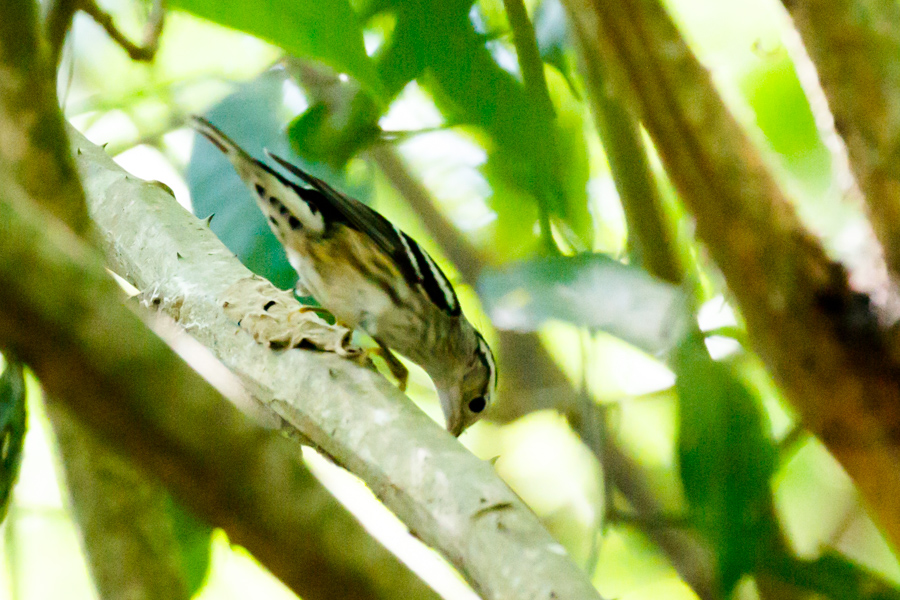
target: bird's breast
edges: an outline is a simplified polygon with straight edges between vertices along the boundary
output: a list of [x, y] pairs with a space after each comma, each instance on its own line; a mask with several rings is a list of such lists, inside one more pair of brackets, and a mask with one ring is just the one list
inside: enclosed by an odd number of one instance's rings
[[431, 373], [433, 363], [445, 362], [452, 357], [452, 348], [441, 348], [442, 342], [454, 339], [459, 334], [460, 318], [449, 316], [432, 303], [421, 286], [409, 283], [389, 258], [361, 233], [349, 227], [343, 227], [329, 236], [299, 240], [286, 245], [289, 258], [309, 293], [344, 325], [359, 329], [422, 366]]

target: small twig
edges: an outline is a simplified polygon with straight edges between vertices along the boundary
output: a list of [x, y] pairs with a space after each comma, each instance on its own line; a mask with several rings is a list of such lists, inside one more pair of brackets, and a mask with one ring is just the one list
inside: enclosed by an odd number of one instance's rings
[[170, 115], [169, 119], [159, 127], [149, 132], [145, 133], [134, 139], [115, 143], [110, 143], [105, 146], [106, 152], [111, 156], [116, 156], [135, 147], [142, 145], [161, 146], [160, 142], [165, 135], [178, 128], [183, 126], [185, 121], [185, 116], [174, 110]]
[[739, 343], [746, 348], [750, 346], [750, 343], [746, 331], [737, 326], [727, 325], [708, 330], [703, 332], [703, 336], [707, 338], [716, 336], [729, 338]]
[[46, 32], [48, 44], [50, 48], [50, 63], [56, 70], [60, 63], [66, 35], [71, 27], [74, 16], [80, 5], [80, 0], [57, 0], [49, 9], [46, 21]]
[[641, 137], [640, 123], [620, 99], [610, 89], [601, 61], [583, 59], [580, 61], [583, 78], [589, 93], [590, 106], [626, 219], [628, 241], [632, 254], [637, 256], [641, 265], [654, 276], [677, 285], [689, 277], [680, 254], [671, 216], [667, 212], [652, 170], [646, 147]]
[[504, 5], [510, 25], [526, 92], [538, 108], [552, 118], [555, 113], [550, 97], [544, 72], [544, 68], [536, 40], [534, 28], [528, 17], [524, 4], [522, 0], [504, 0]]
[[[579, 333], [580, 342], [581, 378], [579, 393], [579, 403], [581, 411], [582, 430], [581, 439], [597, 457], [601, 466], [605, 463], [603, 451], [603, 438], [607, 436], [605, 409], [597, 407], [590, 392], [588, 370], [591, 363], [591, 349], [593, 337], [587, 329], [582, 329]], [[603, 489], [602, 504], [598, 503], [597, 518], [595, 523], [596, 529], [592, 531], [591, 541], [585, 571], [593, 578], [599, 563], [601, 537], [605, 532], [607, 521], [603, 508], [609, 509], [614, 503], [614, 484], [609, 474], [605, 469], [601, 469]]]
[[131, 41], [117, 28], [111, 15], [100, 8], [94, 0], [79, 0], [78, 7], [93, 18], [121, 48], [125, 50], [131, 59], [137, 61], [149, 62], [153, 60], [158, 49], [159, 39], [163, 28], [166, 0], [155, 0], [145, 27], [142, 45], [136, 45]]
[[451, 124], [444, 124], [433, 127], [426, 127], [410, 130], [386, 130], [382, 129], [379, 134], [379, 139], [384, 142], [390, 142], [392, 143], [406, 140], [424, 134], [446, 131], [454, 126]]
[[539, 219], [541, 237], [548, 252], [555, 254], [560, 253], [553, 237], [549, 208], [553, 203], [554, 190], [550, 189], [550, 173], [557, 170], [560, 162], [552, 124], [555, 118], [555, 113], [548, 89], [544, 71], [544, 67], [537, 45], [534, 28], [528, 17], [523, 0], [504, 0], [504, 5], [513, 35], [513, 39], [526, 93], [535, 109], [536, 117], [533, 123], [524, 125], [536, 128], [546, 143], [536, 149], [538, 156], [534, 164], [542, 171], [549, 173], [546, 177], [539, 173], [535, 174], [536, 185], [534, 191], [538, 199]]
[[611, 509], [608, 514], [609, 521], [613, 523], [620, 524], [634, 525], [643, 531], [655, 529], [689, 529], [694, 526], [690, 518], [685, 515], [673, 515], [663, 514], [651, 515], [627, 513], [615, 509]]
[[839, 548], [842, 540], [859, 518], [865, 516], [856, 497], [854, 497], [847, 509], [836, 525], [827, 537], [827, 546], [834, 548]]
[[783, 457], [793, 453], [797, 450], [800, 444], [808, 439], [810, 435], [809, 431], [801, 425], [794, 425], [778, 443], [779, 453]]

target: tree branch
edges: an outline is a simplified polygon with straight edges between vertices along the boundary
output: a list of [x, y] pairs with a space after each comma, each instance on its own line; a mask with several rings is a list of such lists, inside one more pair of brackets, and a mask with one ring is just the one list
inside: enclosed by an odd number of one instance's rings
[[700, 65], [659, 3], [654, 0], [624, 0], [612, 3], [595, 0], [565, 0], [572, 20], [585, 44], [586, 60], [602, 60], [618, 89], [646, 126], [680, 195], [696, 219], [698, 237], [706, 243], [743, 312], [753, 344], [809, 428], [819, 436], [854, 479], [894, 545], [900, 545], [900, 453], [897, 443], [900, 419], [900, 370], [888, 357], [866, 300], [849, 289], [843, 269], [828, 259], [817, 240], [808, 235], [757, 152], [719, 98], [707, 72]]
[[900, 170], [896, 166], [900, 148], [900, 68], [896, 59], [900, 52], [900, 4], [883, 0], [783, 0], [815, 64], [834, 117], [836, 129], [846, 142], [852, 168], [862, 189], [874, 229], [884, 248], [885, 257], [895, 282], [900, 282]]
[[552, 231], [549, 207], [557, 203], [553, 197], [556, 192], [549, 183], [549, 175], [559, 169], [559, 154], [556, 133], [552, 125], [555, 119], [555, 111], [550, 97], [544, 72], [544, 66], [538, 49], [533, 26], [527, 15], [523, 0], [504, 0], [504, 5], [513, 34], [513, 38], [526, 95], [529, 99], [535, 115], [534, 121], [527, 125], [537, 131], [537, 135], [544, 143], [535, 149], [538, 155], [535, 162], [537, 172], [534, 177], [534, 193], [537, 200], [540, 231], [545, 251], [555, 255], [559, 253]]
[[55, 92], [55, 70], [41, 50], [36, 3], [26, 0], [17, 1], [9, 0], [0, 3], [0, 66], [4, 74], [0, 83], [0, 140], [4, 140], [0, 156], [0, 171], [8, 173], [28, 192], [29, 196], [80, 234], [88, 233], [90, 225], [81, 189], [69, 150]]
[[458, 568], [478, 592], [489, 598], [540, 598], [552, 591], [560, 598], [599, 598], [589, 580], [560, 550], [530, 511], [496, 476], [489, 464], [477, 459], [377, 373], [330, 353], [297, 350], [275, 353], [257, 343], [224, 314], [220, 298], [229, 286], [250, 274], [201, 222], [185, 212], [164, 190], [128, 176], [99, 149], [72, 132], [92, 214], [104, 236], [112, 267], [153, 298], [191, 334], [241, 377], [265, 406], [330, 456], [364, 480], [379, 498], [408, 525], [415, 535], [436, 548]]
[[[244, 545], [288, 585], [307, 598], [331, 598], [344, 595], [368, 598], [396, 598], [398, 593], [431, 599], [433, 593], [362, 529], [356, 520], [340, 506], [304, 467], [296, 443], [252, 424], [168, 348], [122, 302], [121, 292], [104, 270], [101, 257], [54, 218], [36, 208], [14, 183], [5, 180], [0, 193], [0, 346], [18, 356], [36, 372], [46, 390], [65, 403], [106, 440], [121, 448], [155, 475], [185, 503], [212, 524], [224, 528], [234, 542]], [[379, 569], [371, 569], [372, 560], [378, 560]]]
[[79, 7], [80, 0], [55, 0], [51, 5], [46, 18], [46, 36], [50, 51], [48, 63], [53, 66], [54, 70], [58, 69], [61, 61], [66, 37], [72, 25], [74, 17]]
[[153, 60], [158, 49], [159, 41], [163, 28], [166, 9], [166, 0], [154, 0], [152, 7], [144, 32], [142, 43], [138, 45], [132, 42], [117, 28], [111, 15], [101, 9], [95, 0], [78, 0], [80, 9], [92, 17], [95, 22], [103, 28], [114, 42], [118, 45], [135, 61], [149, 62]]
[[116, 452], [81, 421], [67, 405], [49, 397], [45, 403], [55, 431], [72, 507], [89, 561], [92, 577], [101, 598], [105, 600], [124, 600], [128, 598], [190, 600], [190, 586], [172, 516], [172, 500], [167, 490], [154, 478], [149, 476], [130, 460]]
[[602, 71], [602, 65], [596, 61], [582, 61], [582, 72], [590, 94], [592, 112], [622, 204], [626, 219], [629, 242], [645, 269], [656, 277], [677, 285], [682, 283], [685, 273], [668, 216], [652, 173], [644, 144], [641, 138], [640, 125], [633, 115], [627, 111], [618, 98], [613, 97]]
[[[612, 435], [598, 436], [596, 431], [588, 431], [589, 423], [579, 415], [579, 395], [549, 355], [536, 334], [500, 330], [498, 334], [500, 367], [503, 374], [499, 383], [502, 402], [493, 408], [489, 417], [502, 422], [508, 422], [533, 411], [548, 408], [559, 410], [566, 414], [573, 428], [599, 459], [610, 479], [641, 514], [658, 514], [661, 508], [653, 492], [640, 475], [640, 469], [615, 443]], [[473, 285], [485, 263], [479, 254], [440, 212], [426, 189], [410, 172], [393, 147], [383, 144], [368, 149], [367, 155], [375, 162], [415, 214], [419, 216], [446, 256], [455, 265], [466, 282]], [[666, 553], [679, 574], [702, 600], [715, 599], [711, 558], [690, 533], [676, 530], [655, 528], [644, 532]], [[605, 443], [599, 447], [589, 442], [603, 436]]]
[[[104, 598], [110, 599], [140, 596], [144, 598], [188, 598], [193, 582], [189, 582], [174, 529], [172, 504], [168, 491], [97, 436], [95, 432], [84, 425], [70, 409], [50, 395], [45, 395], [45, 402], [61, 456], [72, 510], [77, 520], [94, 581]], [[67, 221], [68, 225], [90, 242], [92, 230], [88, 227], [86, 206], [65, 141], [62, 116], [58, 108], [55, 95], [45, 91], [56, 83], [53, 75], [60, 58], [65, 38], [79, 4], [78, 0], [59, 0], [50, 7], [46, 28], [50, 55], [44, 62], [38, 46], [25, 38], [22, 58], [10, 66], [19, 70], [17, 76], [30, 82], [26, 90], [45, 90], [30, 97], [32, 102], [23, 110], [15, 109], [16, 85], [1, 90], [9, 132], [15, 130], [26, 148], [50, 147], [63, 150], [52, 157], [40, 152], [23, 152], [17, 168], [20, 182], [33, 199]], [[27, 174], [39, 172], [47, 174], [56, 171], [65, 185], [60, 190], [46, 189], [44, 180]], [[37, 17], [22, 6], [24, 20], [17, 25], [24, 29], [32, 25], [27, 19]], [[38, 128], [28, 117], [29, 110], [43, 115]], [[3, 44], [12, 45], [22, 40], [4, 38]], [[42, 68], [28, 71], [36, 63]], [[8, 132], [4, 140], [12, 141]]]

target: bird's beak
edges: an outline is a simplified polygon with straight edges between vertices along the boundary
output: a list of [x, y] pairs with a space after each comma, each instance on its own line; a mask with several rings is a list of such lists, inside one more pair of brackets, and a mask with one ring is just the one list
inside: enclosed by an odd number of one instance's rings
[[446, 425], [447, 430], [455, 437], [458, 437], [462, 432], [464, 428], [464, 422], [461, 401], [459, 394], [452, 391], [441, 391], [439, 395], [442, 411], [445, 417]]

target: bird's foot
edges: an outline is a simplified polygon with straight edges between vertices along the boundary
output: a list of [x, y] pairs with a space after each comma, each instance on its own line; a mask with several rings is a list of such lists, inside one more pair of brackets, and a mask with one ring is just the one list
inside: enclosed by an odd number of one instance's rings
[[370, 357], [377, 356], [383, 359], [389, 371], [397, 380], [400, 391], [405, 393], [409, 376], [409, 370], [392, 352], [389, 348], [378, 342], [378, 347], [365, 349], [364, 354]]
[[313, 312], [320, 316], [333, 316], [328, 310], [323, 307], [319, 306], [305, 305], [301, 305], [298, 310], [301, 314]]

